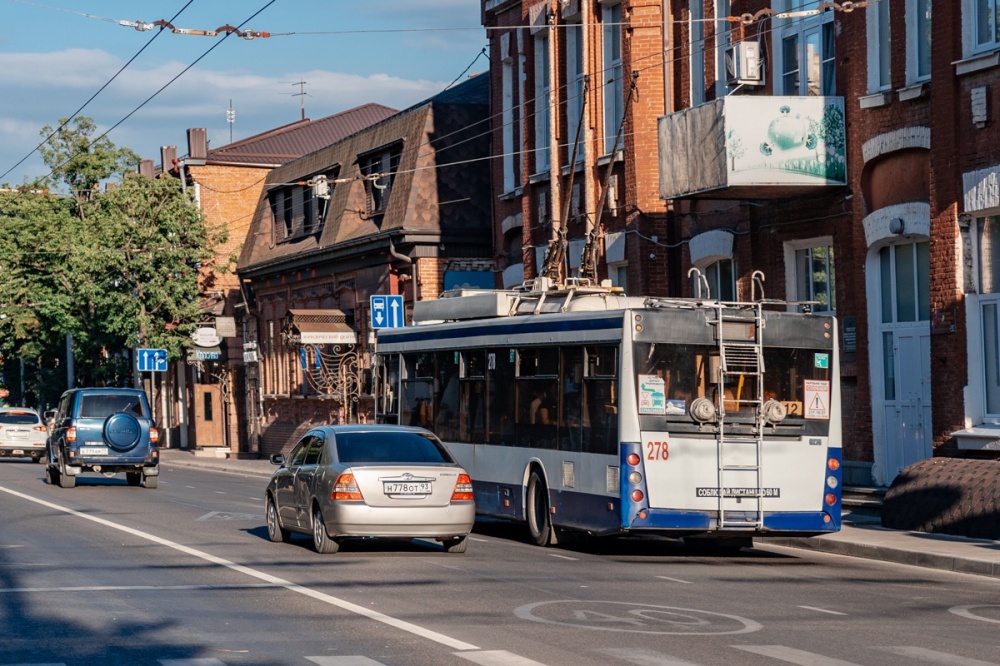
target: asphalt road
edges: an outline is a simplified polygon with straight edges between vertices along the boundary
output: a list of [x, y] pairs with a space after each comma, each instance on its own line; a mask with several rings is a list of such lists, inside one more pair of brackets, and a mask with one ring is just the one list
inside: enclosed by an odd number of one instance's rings
[[693, 554], [674, 541], [623, 539], [578, 542], [551, 550], [528, 544], [524, 528], [503, 523], [478, 524], [466, 555], [449, 555], [433, 542], [354, 542], [328, 557], [315, 554], [305, 536], [289, 544], [270, 544], [263, 524], [263, 479], [165, 465], [159, 489], [131, 488], [122, 477], [83, 476], [76, 489], [48, 486], [42, 465], [0, 460], [0, 664], [218, 666], [252, 665], [389, 666], [474, 663], [491, 666], [558, 665], [806, 664], [813, 666], [907, 664], [1000, 664], [1000, 580], [768, 546], [729, 556]]

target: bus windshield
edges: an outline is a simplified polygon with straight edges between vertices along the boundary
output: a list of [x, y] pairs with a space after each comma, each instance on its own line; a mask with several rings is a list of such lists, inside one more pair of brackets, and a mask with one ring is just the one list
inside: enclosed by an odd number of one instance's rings
[[[640, 397], [639, 414], [664, 415], [672, 420], [689, 420], [687, 409], [693, 399], [706, 396], [718, 405], [721, 398], [718, 394], [720, 359], [718, 345], [640, 342], [636, 344], [637, 391]], [[751, 416], [759, 401], [773, 399], [784, 404], [788, 413], [787, 420], [803, 419], [805, 415], [806, 390], [816, 385], [807, 382], [819, 382], [818, 386], [830, 386], [830, 351], [782, 347], [768, 347], [763, 350], [763, 396], [759, 398], [756, 376], [747, 374], [727, 374], [723, 379], [722, 405], [727, 415], [737, 414]]]

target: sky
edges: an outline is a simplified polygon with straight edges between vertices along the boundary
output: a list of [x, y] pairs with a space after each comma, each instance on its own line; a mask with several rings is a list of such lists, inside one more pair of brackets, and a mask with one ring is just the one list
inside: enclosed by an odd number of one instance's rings
[[[160, 165], [160, 146], [175, 145], [179, 156], [187, 155], [187, 128], [206, 127], [210, 147], [218, 147], [301, 119], [319, 119], [371, 101], [400, 110], [436, 94], [459, 78], [488, 70], [486, 31], [480, 24], [480, 0], [161, 0], [157, 2], [113, 0], [0, 0], [0, 184], [17, 185], [50, 173], [35, 148], [45, 139], [40, 130], [72, 115], [108, 82], [112, 82], [77, 114], [91, 118], [116, 146], [128, 148]], [[228, 25], [272, 35], [245, 40], [232, 33], [228, 38], [179, 34], [157, 27], [143, 31], [117, 22], [151, 24], [163, 19], [179, 29], [212, 30]], [[229, 105], [236, 113], [234, 123], [227, 122]]]

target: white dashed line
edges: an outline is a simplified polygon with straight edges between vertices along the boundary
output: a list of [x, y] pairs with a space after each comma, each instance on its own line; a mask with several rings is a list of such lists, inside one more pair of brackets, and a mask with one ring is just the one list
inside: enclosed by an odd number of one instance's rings
[[693, 584], [692, 581], [688, 581], [676, 578], [669, 577], [665, 576], [656, 576], [656, 578], [670, 581], [685, 584]]
[[846, 616], [846, 613], [834, 611], [826, 609], [809, 606], [797, 606], [800, 608], [828, 614], [842, 616]]

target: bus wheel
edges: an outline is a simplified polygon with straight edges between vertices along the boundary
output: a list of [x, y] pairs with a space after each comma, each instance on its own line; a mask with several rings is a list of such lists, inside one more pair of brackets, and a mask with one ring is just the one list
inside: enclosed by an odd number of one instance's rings
[[538, 471], [533, 471], [529, 478], [527, 493], [527, 521], [532, 538], [538, 546], [555, 546], [558, 541], [555, 530], [550, 521], [550, 515], [547, 488]]

